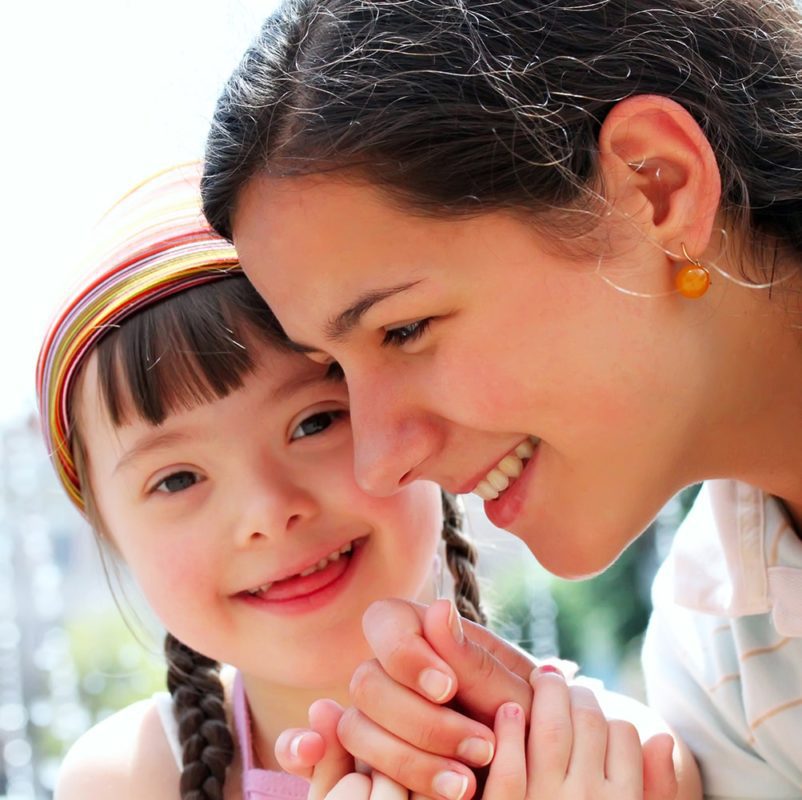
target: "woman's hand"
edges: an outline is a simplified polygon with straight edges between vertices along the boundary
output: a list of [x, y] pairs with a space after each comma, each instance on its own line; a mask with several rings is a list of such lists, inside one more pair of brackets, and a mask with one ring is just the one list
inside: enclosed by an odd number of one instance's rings
[[[444, 800], [475, 796], [476, 780], [471, 768], [489, 764], [496, 743], [492, 728], [496, 710], [504, 701], [517, 701], [528, 712], [533, 694], [527, 679], [534, 665], [528, 657], [481, 626], [459, 620], [450, 602], [439, 601], [429, 608], [404, 601], [390, 600], [373, 603], [362, 620], [365, 634], [377, 658], [358, 667], [351, 686], [354, 707], [346, 710], [338, 723], [339, 740], [356, 758], [422, 795]], [[281, 735], [275, 751], [283, 770], [307, 778], [323, 749], [315, 732], [295, 731]], [[453, 700], [459, 711], [444, 705]]]

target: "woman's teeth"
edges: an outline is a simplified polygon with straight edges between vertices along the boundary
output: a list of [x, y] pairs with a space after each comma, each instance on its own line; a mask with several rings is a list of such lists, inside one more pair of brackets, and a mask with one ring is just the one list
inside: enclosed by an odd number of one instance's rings
[[[295, 577], [306, 577], [325, 568], [331, 563], [337, 561], [343, 555], [350, 553], [353, 548], [353, 541], [338, 549], [311, 566], [294, 576], [289, 576], [282, 581]], [[265, 592], [272, 587], [275, 582], [269, 582], [247, 591], [251, 595], [257, 595]]]
[[531, 437], [518, 445], [513, 452], [506, 455], [499, 461], [497, 465], [488, 472], [484, 479], [480, 480], [473, 492], [485, 501], [494, 500], [514, 482], [521, 474], [527, 461], [531, 458], [539, 441], [536, 437]]

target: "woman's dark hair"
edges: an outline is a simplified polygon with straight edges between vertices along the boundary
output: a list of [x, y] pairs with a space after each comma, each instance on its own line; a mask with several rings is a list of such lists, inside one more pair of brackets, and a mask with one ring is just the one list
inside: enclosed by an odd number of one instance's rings
[[[237, 389], [256, 366], [247, 344], [256, 340], [287, 350], [291, 349], [273, 314], [245, 277], [241, 275], [184, 290], [131, 316], [98, 342], [98, 380], [102, 399], [115, 426], [135, 416], [158, 426], [171, 412], [222, 397]], [[223, 800], [225, 773], [234, 756], [233, 737], [228, 727], [219, 663], [191, 649], [168, 633], [164, 644], [168, 667], [168, 687], [172, 696], [184, 761], [179, 787], [182, 800]], [[443, 536], [446, 546], [446, 560], [455, 582], [456, 606], [462, 615], [474, 621], [484, 623], [475, 573], [476, 549], [462, 531], [462, 518], [453, 497], [443, 492]], [[102, 538], [112, 542], [97, 508], [90, 483], [86, 449], [81, 436], [81, 413], [72, 413], [71, 443], [87, 515]]]
[[665, 94], [683, 105], [702, 127], [717, 157], [723, 184], [722, 206], [734, 224], [752, 228], [754, 245], [780, 244], [802, 254], [802, 21], [792, 0], [380, 0], [287, 0], [267, 21], [225, 87], [218, 102], [208, 140], [202, 188], [206, 218], [218, 232], [229, 239], [239, 190], [260, 171], [286, 176], [338, 170], [378, 186], [408, 209], [429, 215], [468, 214], [501, 209], [525, 209], [537, 214], [598, 210], [600, 186], [597, 171], [597, 142], [601, 124], [615, 103], [634, 94]]

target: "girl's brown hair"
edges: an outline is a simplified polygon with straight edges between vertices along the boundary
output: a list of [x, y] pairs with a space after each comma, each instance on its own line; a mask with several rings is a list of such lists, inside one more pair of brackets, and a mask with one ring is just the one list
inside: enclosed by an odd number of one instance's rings
[[[291, 349], [273, 314], [242, 274], [188, 289], [132, 315], [97, 343], [98, 379], [103, 400], [115, 426], [134, 416], [157, 426], [173, 411], [224, 397], [237, 389], [256, 366], [246, 344], [254, 339], [278, 348]], [[191, 649], [167, 633], [164, 646], [168, 667], [168, 685], [178, 726], [183, 762], [180, 784], [181, 800], [223, 800], [224, 775], [234, 756], [234, 743], [226, 716], [223, 687], [220, 678], [220, 664]], [[461, 614], [471, 620], [485, 623], [475, 573], [476, 551], [471, 541], [461, 532], [462, 519], [453, 497], [443, 492], [443, 535], [446, 545], [446, 559], [455, 582], [456, 604]], [[93, 498], [88, 473], [88, 454], [82, 442], [80, 414], [73, 408], [70, 446], [74, 455], [87, 514], [102, 538], [108, 538]]]

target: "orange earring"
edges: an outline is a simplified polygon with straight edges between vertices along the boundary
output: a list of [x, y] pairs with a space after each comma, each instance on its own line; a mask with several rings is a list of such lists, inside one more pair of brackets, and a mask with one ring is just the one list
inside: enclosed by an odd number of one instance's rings
[[702, 297], [710, 287], [710, 271], [697, 260], [689, 256], [683, 242], [681, 248], [684, 256], [688, 262], [678, 271], [675, 277], [675, 285], [678, 292], [684, 297], [691, 299], [696, 299]]

